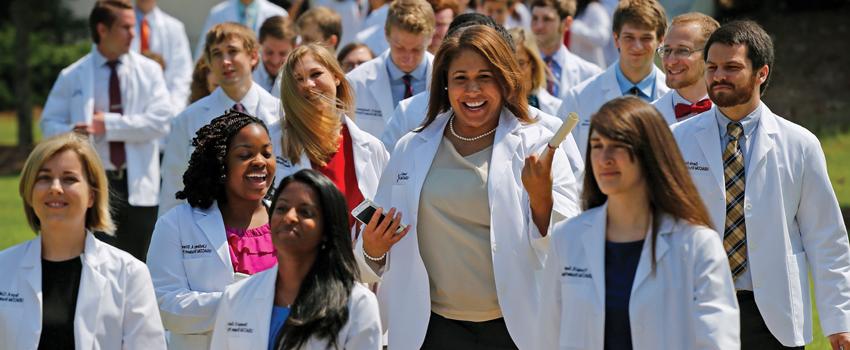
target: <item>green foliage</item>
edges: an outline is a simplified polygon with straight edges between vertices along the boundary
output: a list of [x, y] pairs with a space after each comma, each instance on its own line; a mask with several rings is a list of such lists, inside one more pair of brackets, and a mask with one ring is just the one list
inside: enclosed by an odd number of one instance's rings
[[[89, 40], [80, 40], [70, 44], [58, 45], [50, 39], [53, 35], [47, 32], [33, 32], [30, 36], [30, 47], [31, 51], [29, 61], [27, 65], [31, 72], [32, 103], [36, 105], [43, 104], [52, 86], [61, 70], [86, 54], [92, 48]], [[15, 29], [11, 26], [4, 26], [0, 31], [0, 52], [7, 53], [0, 56], [0, 106], [0, 110], [15, 109], [15, 101], [13, 87], [13, 74], [20, 67], [15, 60], [14, 49]]]

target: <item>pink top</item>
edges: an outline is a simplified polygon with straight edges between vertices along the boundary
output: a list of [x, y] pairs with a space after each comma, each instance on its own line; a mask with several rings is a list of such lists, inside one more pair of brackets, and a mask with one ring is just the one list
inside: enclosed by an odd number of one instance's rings
[[230, 251], [231, 261], [235, 272], [252, 275], [272, 267], [277, 261], [275, 250], [271, 240], [271, 233], [268, 223], [258, 227], [245, 230], [237, 228], [225, 228]]

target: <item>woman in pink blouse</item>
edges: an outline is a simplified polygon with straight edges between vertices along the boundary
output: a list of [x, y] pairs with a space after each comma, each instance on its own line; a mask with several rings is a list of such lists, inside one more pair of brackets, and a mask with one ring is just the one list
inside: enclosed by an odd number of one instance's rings
[[170, 331], [169, 347], [183, 349], [208, 349], [216, 307], [226, 286], [240, 279], [273, 266], [276, 262], [275, 250], [271, 240], [267, 210], [263, 201], [273, 181], [275, 162], [272, 143], [266, 126], [260, 119], [235, 111], [229, 111], [198, 130], [191, 144], [195, 148], [191, 156], [188, 168], [183, 177], [184, 189], [175, 196], [188, 202], [172, 209], [159, 219], [156, 225], [148, 255], [148, 263], [165, 328]]

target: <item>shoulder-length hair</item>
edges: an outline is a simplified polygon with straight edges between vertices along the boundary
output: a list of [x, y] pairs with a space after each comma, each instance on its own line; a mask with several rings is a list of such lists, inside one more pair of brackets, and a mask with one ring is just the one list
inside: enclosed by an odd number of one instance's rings
[[533, 122], [528, 113], [527, 91], [521, 82], [520, 70], [513, 51], [509, 47], [506, 41], [495, 29], [481, 25], [473, 25], [459, 30], [446, 38], [438, 51], [433, 64], [430, 97], [427, 114], [422, 126], [414, 131], [420, 131], [430, 125], [439, 114], [448, 111], [451, 107], [447, 91], [449, 66], [462, 51], [468, 50], [481, 56], [490, 63], [495, 77], [501, 87], [504, 107], [511, 111], [521, 122], [528, 123]]
[[317, 171], [310, 169], [303, 169], [283, 179], [276, 190], [269, 208], [269, 218], [276, 214], [274, 210], [281, 192], [291, 183], [298, 182], [309, 186], [316, 192], [323, 222], [323, 249], [319, 249], [312, 267], [302, 282], [298, 293], [291, 307], [291, 312], [275, 342], [275, 349], [298, 349], [313, 336], [329, 341], [329, 348], [339, 346], [336, 342], [338, 334], [348, 320], [349, 316], [348, 301], [355, 282], [360, 277], [352, 249], [347, 205], [344, 196], [332, 181]]
[[40, 220], [35, 213], [32, 202], [33, 189], [39, 171], [44, 164], [54, 156], [65, 151], [72, 151], [77, 155], [81, 163], [85, 178], [93, 194], [93, 206], [87, 209], [85, 216], [85, 226], [87, 230], [111, 234], [116, 230], [110, 214], [108, 183], [101, 160], [87, 138], [78, 134], [69, 132], [46, 139], [37, 145], [30, 154], [23, 167], [19, 184], [19, 192], [24, 204], [24, 211], [29, 225], [34, 232], [39, 233], [41, 226]]
[[[594, 132], [609, 139], [628, 145], [631, 158], [638, 163], [646, 182], [653, 218], [652, 238], [655, 242], [661, 212], [696, 225], [712, 227], [710, 217], [686, 167], [678, 146], [667, 124], [659, 112], [652, 106], [639, 98], [628, 96], [614, 99], [604, 104], [591, 118], [590, 133]], [[607, 195], [602, 193], [596, 181], [590, 157], [591, 151], [590, 142], [588, 138], [583, 189], [581, 197], [583, 210], [598, 207], [607, 202]], [[652, 252], [654, 262], [655, 250], [653, 245]]]
[[[281, 93], [281, 99], [285, 115], [282, 122], [283, 129], [281, 142], [283, 156], [295, 164], [299, 162], [302, 152], [306, 153], [311, 162], [316, 165], [324, 166], [332, 154], [337, 151], [339, 144], [339, 132], [342, 121], [339, 113], [346, 113], [352, 115], [354, 95], [353, 91], [347, 80], [343, 71], [331, 52], [321, 45], [311, 43], [297, 48], [290, 53], [282, 70]], [[333, 105], [336, 107], [332, 110], [321, 109], [312, 102], [304, 98], [298, 90], [298, 83], [294, 76], [294, 69], [308, 54], [328, 70], [332, 76], [340, 81]]]
[[243, 128], [251, 124], [256, 124], [260, 126], [268, 133], [268, 128], [261, 119], [239, 112], [231, 110], [220, 116], [215, 118], [208, 124], [199, 129], [192, 141], [193, 151], [190, 158], [188, 167], [183, 176], [184, 189], [175, 194], [176, 199], [185, 199], [192, 207], [206, 209], [210, 207], [215, 200], [219, 204], [227, 202], [225, 187], [228, 170], [226, 166], [226, 158], [233, 137]]
[[529, 58], [529, 63], [531, 66], [531, 89], [536, 90], [544, 87], [546, 83], [547, 67], [540, 55], [535, 36], [532, 32], [520, 27], [516, 27], [509, 30], [513, 40], [516, 45], [517, 50], [524, 50]]

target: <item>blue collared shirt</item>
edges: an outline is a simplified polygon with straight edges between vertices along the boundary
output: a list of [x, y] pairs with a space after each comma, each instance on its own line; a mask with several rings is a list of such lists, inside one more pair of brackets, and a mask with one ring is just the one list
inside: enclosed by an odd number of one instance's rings
[[[745, 175], [749, 165], [752, 152], [752, 141], [759, 124], [762, 107], [760, 103], [757, 108], [744, 118], [739, 121], [743, 128], [743, 133], [738, 142], [738, 146], [744, 158], [744, 163]], [[719, 111], [719, 109], [715, 108], [715, 118], [718, 125], [721, 149], [721, 156], [731, 138], [727, 133], [727, 125], [733, 122]], [[740, 276], [734, 282], [735, 290], [753, 290], [751, 273], [748, 265]], [[722, 235], [724, 228], [718, 228]]]
[[[403, 79], [405, 73], [398, 68], [392, 60], [391, 56], [387, 54], [386, 65], [389, 77], [393, 101], [393, 106], [395, 106], [404, 98], [405, 86]], [[425, 90], [426, 86], [427, 72], [427, 61], [424, 55], [420, 63], [413, 71], [409, 73], [412, 77], [411, 83], [413, 90], [413, 95], [417, 94]]]
[[239, 22], [247, 27], [252, 30], [257, 31], [257, 15], [258, 13], [257, 6], [258, 8], [257, 1], [252, 1], [250, 4], [246, 5], [241, 1], [236, 1], [237, 5], [237, 10]]
[[652, 69], [650, 73], [639, 82], [635, 84], [630, 81], [625, 76], [619, 66], [619, 61], [614, 64], [618, 84], [622, 95], [628, 95], [630, 90], [635, 86], [638, 88], [639, 92], [638, 96], [648, 102], [652, 102], [658, 98], [655, 94], [656, 69]]

